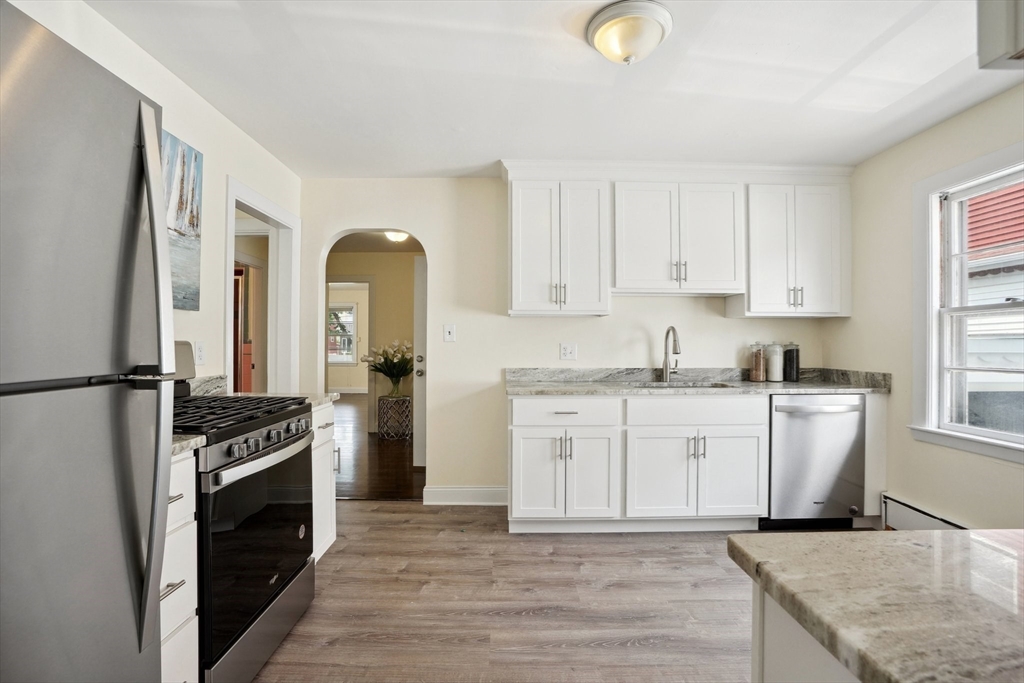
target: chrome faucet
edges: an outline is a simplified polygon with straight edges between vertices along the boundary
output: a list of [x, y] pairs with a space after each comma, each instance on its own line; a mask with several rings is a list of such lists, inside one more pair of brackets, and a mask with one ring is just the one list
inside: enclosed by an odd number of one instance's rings
[[669, 357], [670, 359], [669, 344], [670, 335], [673, 341], [672, 353], [678, 355], [681, 351], [677, 332], [675, 326], [669, 326], [666, 332], [664, 342], [664, 355], [662, 368], [661, 381], [666, 382], [670, 381], [670, 375], [677, 372], [678, 362], [677, 358], [674, 364], [670, 369]]

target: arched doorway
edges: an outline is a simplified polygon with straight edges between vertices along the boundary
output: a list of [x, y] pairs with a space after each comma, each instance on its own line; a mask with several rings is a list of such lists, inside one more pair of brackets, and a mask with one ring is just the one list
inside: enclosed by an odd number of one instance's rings
[[[327, 251], [324, 264], [323, 353], [320, 362], [324, 364], [323, 389], [342, 395], [335, 405], [335, 462], [336, 490], [338, 498], [382, 500], [421, 500], [425, 481], [426, 283], [426, 254], [416, 238], [394, 231], [367, 230], [349, 233], [336, 240]], [[380, 359], [383, 347], [394, 347], [395, 343], [411, 373], [399, 382], [396, 396], [389, 396], [393, 383], [381, 374], [370, 370], [370, 363], [363, 360], [368, 354]]]

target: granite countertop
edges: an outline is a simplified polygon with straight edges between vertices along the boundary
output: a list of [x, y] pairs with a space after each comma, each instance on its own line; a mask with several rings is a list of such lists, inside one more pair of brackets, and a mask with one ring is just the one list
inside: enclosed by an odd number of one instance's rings
[[[800, 382], [751, 382], [747, 380], [748, 370], [740, 368], [680, 368], [667, 386], [638, 386], [637, 383], [653, 382], [658, 379], [661, 371], [643, 368], [601, 369], [511, 368], [505, 371], [506, 395], [513, 396], [574, 395], [579, 396], [648, 396], [726, 394], [816, 394], [839, 393], [890, 393], [890, 374], [842, 370], [811, 368], [801, 370]], [[714, 386], [692, 386], [693, 383]]]
[[172, 457], [188, 452], [193, 451], [206, 445], [206, 437], [202, 435], [174, 434], [172, 437], [172, 442], [171, 453]]
[[802, 626], [861, 681], [901, 683], [960, 680], [991, 681], [1024, 681], [1024, 530], [917, 531], [756, 534], [731, 535], [728, 539], [728, 555]]

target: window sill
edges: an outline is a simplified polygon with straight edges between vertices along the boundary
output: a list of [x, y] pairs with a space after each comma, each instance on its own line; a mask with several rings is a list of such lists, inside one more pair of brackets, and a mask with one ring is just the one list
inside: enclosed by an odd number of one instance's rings
[[924, 442], [970, 452], [1019, 464], [1024, 464], [1024, 449], [1019, 445], [988, 438], [954, 432], [935, 428], [910, 425], [908, 427], [911, 431], [914, 439]]
[[348, 362], [342, 361], [329, 361], [327, 366], [334, 367], [355, 367], [361, 364], [357, 361]]

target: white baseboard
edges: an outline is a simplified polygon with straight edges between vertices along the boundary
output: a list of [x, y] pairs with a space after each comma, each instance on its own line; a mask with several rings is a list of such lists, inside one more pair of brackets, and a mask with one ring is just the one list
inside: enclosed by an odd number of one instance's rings
[[756, 531], [758, 527], [758, 518], [705, 518], [689, 517], [683, 518], [640, 519], [517, 519], [508, 521], [510, 533], [612, 533], [635, 532], [688, 532], [711, 531]]
[[328, 390], [329, 393], [350, 394], [368, 394], [368, 388], [352, 387], [330, 387]]
[[426, 486], [423, 493], [425, 505], [464, 505], [507, 506], [507, 487], [503, 486]]

